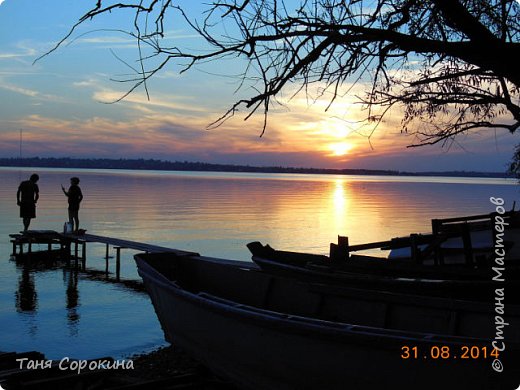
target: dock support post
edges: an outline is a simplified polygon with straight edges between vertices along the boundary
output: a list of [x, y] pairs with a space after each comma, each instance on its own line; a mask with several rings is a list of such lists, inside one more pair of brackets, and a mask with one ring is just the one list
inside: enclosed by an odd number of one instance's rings
[[348, 237], [338, 236], [338, 244], [330, 243], [330, 254], [329, 256], [331, 261], [331, 265], [337, 265], [347, 261], [349, 255], [348, 242]]
[[75, 246], [74, 252], [75, 256], [76, 264], [78, 264], [78, 241], [76, 241], [74, 242]]
[[411, 234], [410, 236], [410, 240], [411, 256], [414, 263], [418, 264], [422, 264], [421, 251], [421, 250], [418, 245], [418, 234]]
[[338, 246], [341, 254], [342, 260], [347, 261], [350, 255], [349, 250], [349, 238], [346, 236], [338, 236]]
[[338, 265], [341, 261], [341, 254], [338, 245], [334, 243], [330, 243], [330, 252], [329, 257], [331, 261], [331, 266], [334, 267]]
[[86, 241], [82, 241], [82, 262], [83, 272], [86, 268]]
[[106, 250], [105, 261], [106, 265], [105, 270], [106, 275], [108, 275], [109, 267], [109, 245], [107, 242], [106, 246]]
[[432, 226], [433, 240], [435, 242], [434, 251], [434, 265], [440, 265], [444, 263], [443, 255], [440, 242], [438, 242], [438, 238], [442, 224], [442, 221], [441, 221], [437, 219], [432, 219], [431, 222]]
[[464, 223], [462, 227], [462, 238], [464, 250], [465, 262], [468, 266], [473, 264], [473, 251], [471, 239], [471, 235], [468, 223]]
[[122, 247], [117, 246], [115, 247], [116, 251], [116, 278], [119, 282], [120, 276], [120, 252], [122, 248]]

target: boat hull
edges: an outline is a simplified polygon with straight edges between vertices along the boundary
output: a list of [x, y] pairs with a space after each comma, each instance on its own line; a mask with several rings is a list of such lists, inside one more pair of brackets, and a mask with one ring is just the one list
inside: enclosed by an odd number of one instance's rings
[[[511, 291], [520, 291], [519, 267], [515, 265], [504, 266], [503, 271], [498, 272], [491, 269], [479, 269], [454, 267], [450, 266], [440, 267], [393, 264], [391, 261], [358, 258], [340, 265], [334, 265], [324, 256], [293, 252], [289, 252], [274, 250], [268, 246], [264, 247], [259, 243], [252, 243], [248, 245], [253, 253], [252, 260], [264, 271], [284, 276], [297, 278], [308, 281], [400, 293], [408, 293], [467, 300], [476, 300], [484, 302], [494, 301], [495, 289], [499, 286]], [[508, 302], [520, 303], [520, 296], [511, 293], [508, 297]], [[499, 277], [502, 281], [498, 284], [494, 277]]]
[[[463, 359], [464, 346], [480, 348], [490, 347], [490, 341], [474, 338], [436, 335], [418, 332], [395, 331], [374, 327], [359, 326], [341, 322], [324, 321], [267, 310], [223, 299], [202, 291], [191, 292], [169, 279], [175, 279], [175, 271], [166, 276], [147, 262], [151, 255], [136, 255], [139, 273], [142, 277], [168, 341], [177, 345], [218, 373], [229, 378], [242, 388], [253, 389], [364, 389], [395, 388], [410, 389], [513, 388], [514, 378], [520, 378], [519, 370], [497, 374], [491, 367], [492, 358]], [[215, 278], [223, 277], [209, 260], [194, 256], [189, 259], [176, 260], [204, 263]], [[506, 363], [518, 356], [518, 346], [510, 344]], [[443, 359], [436, 357], [436, 350], [442, 347], [449, 348], [450, 357]], [[403, 357], [406, 347], [419, 349], [419, 356]], [[190, 271], [193, 277], [199, 277], [201, 267]], [[177, 261], [173, 258], [165, 261]]]

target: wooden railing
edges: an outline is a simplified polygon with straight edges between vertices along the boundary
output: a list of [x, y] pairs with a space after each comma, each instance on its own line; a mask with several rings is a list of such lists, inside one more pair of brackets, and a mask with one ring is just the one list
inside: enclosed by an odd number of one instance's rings
[[[444, 253], [442, 245], [445, 241], [451, 238], [461, 238], [462, 242], [462, 248], [466, 264], [471, 265], [480, 259], [475, 259], [471, 236], [471, 232], [489, 230], [492, 237], [491, 243], [494, 237], [493, 231], [494, 221], [497, 213], [485, 214], [454, 218], [436, 219], [432, 219], [431, 223], [432, 227], [432, 233], [424, 234], [412, 234], [407, 237], [397, 237], [390, 240], [354, 245], [349, 245], [349, 241], [348, 237], [338, 236], [338, 244], [330, 243], [330, 259], [334, 262], [340, 262], [347, 261], [351, 253], [371, 249], [389, 250], [409, 247], [411, 251], [411, 259], [416, 263], [421, 264], [425, 258], [433, 255], [434, 262], [436, 265], [444, 263]], [[512, 210], [500, 215], [506, 221], [517, 220], [520, 216], [520, 212]]]

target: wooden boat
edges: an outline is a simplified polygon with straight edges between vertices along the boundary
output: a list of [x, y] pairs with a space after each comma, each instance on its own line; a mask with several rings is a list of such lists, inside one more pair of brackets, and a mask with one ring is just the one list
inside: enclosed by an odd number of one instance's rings
[[[492, 278], [499, 274], [490, 267], [474, 268], [460, 265], [428, 266], [384, 260], [367, 256], [352, 256], [346, 261], [339, 264], [333, 263], [328, 256], [276, 250], [267, 245], [263, 245], [258, 242], [252, 242], [247, 245], [252, 253], [252, 260], [264, 271], [289, 277], [294, 277], [310, 281], [385, 291], [417, 294], [470, 300], [493, 301], [495, 290], [498, 282]], [[520, 291], [520, 267], [516, 264], [510, 264], [500, 274], [504, 281], [499, 283], [511, 291]], [[510, 302], [520, 303], [520, 298], [517, 293], [508, 298]]]
[[[497, 267], [496, 262], [491, 257], [485, 261], [469, 265], [463, 264], [444, 264], [440, 265], [426, 264], [418, 264], [408, 261], [390, 260], [373, 256], [352, 254], [347, 258], [339, 262], [328, 256], [301, 252], [287, 251], [274, 249], [269, 245], [264, 245], [256, 241], [246, 244], [254, 259], [259, 257], [298, 267], [305, 267], [317, 269], [326, 269], [347, 272], [360, 272], [368, 274], [376, 274], [388, 276], [431, 278], [436, 279], [485, 280], [492, 278], [493, 267]], [[520, 259], [511, 258], [506, 260], [503, 267], [511, 279], [518, 279], [520, 275]]]
[[480, 303], [344, 288], [306, 282], [291, 278], [284, 278], [260, 271], [250, 264], [231, 262], [199, 256], [182, 256], [166, 253], [135, 255], [136, 263], [168, 341], [180, 347], [214, 371], [229, 378], [243, 389], [369, 389], [394, 388], [407, 389], [516, 388], [520, 375], [520, 308], [511, 304], [506, 307], [508, 327], [503, 333], [507, 347], [498, 357], [505, 368], [500, 374], [490, 367], [496, 357], [491, 344], [495, 336], [495, 314], [491, 305]]

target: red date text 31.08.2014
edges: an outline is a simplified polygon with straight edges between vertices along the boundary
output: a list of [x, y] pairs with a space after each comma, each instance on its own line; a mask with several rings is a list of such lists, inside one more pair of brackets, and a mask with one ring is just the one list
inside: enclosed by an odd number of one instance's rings
[[402, 360], [413, 359], [411, 360], [420, 359], [445, 360], [450, 359], [489, 359], [487, 358], [495, 359], [500, 355], [497, 349], [484, 346], [477, 346], [465, 345], [456, 347], [450, 346], [436, 345], [425, 347], [421, 347], [414, 345], [405, 345], [401, 347], [401, 355]]

